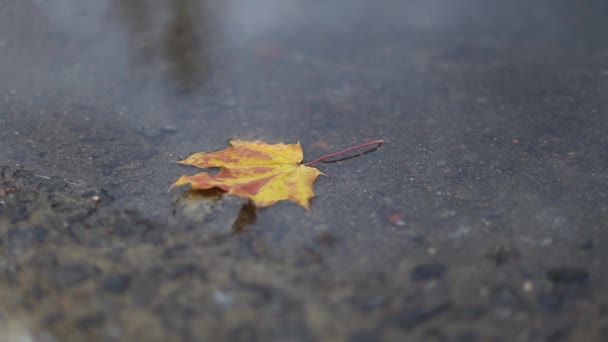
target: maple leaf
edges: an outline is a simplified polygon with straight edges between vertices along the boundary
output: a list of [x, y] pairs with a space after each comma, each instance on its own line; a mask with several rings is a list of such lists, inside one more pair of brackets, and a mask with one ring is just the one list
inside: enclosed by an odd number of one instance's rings
[[194, 154], [178, 163], [204, 168], [221, 168], [219, 172], [214, 175], [204, 172], [191, 176], [181, 176], [171, 187], [189, 184], [193, 190], [204, 190], [214, 188], [218, 188], [232, 195], [248, 198], [258, 207], [266, 207], [283, 200], [290, 200], [310, 210], [309, 200], [315, 196], [312, 187], [318, 176], [324, 174], [317, 169], [308, 165], [360, 148], [375, 144], [381, 145], [384, 140], [376, 140], [321, 157], [302, 165], [303, 153], [300, 143], [292, 144], [269, 144], [259, 141], [248, 141], [232, 140], [229, 148], [209, 153], [202, 152]]
[[283, 200], [289, 200], [299, 204], [308, 210], [310, 198], [314, 197], [312, 186], [318, 176], [322, 174], [318, 169], [301, 164], [303, 157], [302, 149], [300, 144], [269, 144], [259, 141], [248, 142], [237, 140], [229, 141], [232, 146], [222, 150], [210, 153], [196, 153], [178, 163], [204, 168], [221, 167], [220, 171], [215, 175], [204, 172], [191, 176], [181, 176], [172, 186], [179, 186], [190, 183], [191, 189], [210, 189], [214, 187], [220, 188], [229, 194], [251, 199], [256, 206], [261, 207], [269, 206]]

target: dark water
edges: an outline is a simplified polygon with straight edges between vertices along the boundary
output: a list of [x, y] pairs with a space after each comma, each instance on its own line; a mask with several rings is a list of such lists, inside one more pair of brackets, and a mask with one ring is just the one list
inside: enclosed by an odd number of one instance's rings
[[[603, 1], [430, 1], [128, 0], [0, 0], [0, 329], [10, 340], [136, 340], [419, 341], [602, 341], [608, 338], [606, 258], [608, 207], [608, 8]], [[383, 148], [360, 157], [318, 167], [328, 176], [318, 180], [310, 214], [290, 202], [257, 211], [238, 198], [166, 191], [179, 175], [197, 171], [173, 163], [191, 153], [223, 148], [230, 139], [302, 142], [306, 160], [370, 140], [387, 139]]]

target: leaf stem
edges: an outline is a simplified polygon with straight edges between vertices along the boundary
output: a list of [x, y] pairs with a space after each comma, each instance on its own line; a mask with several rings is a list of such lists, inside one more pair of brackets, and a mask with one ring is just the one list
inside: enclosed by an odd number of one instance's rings
[[332, 153], [318, 158], [312, 161], [302, 164], [308, 166], [322, 161], [326, 159], [340, 155], [351, 151], [372, 145], [378, 145], [378, 147], [382, 145], [385, 141], [381, 139], [380, 140], [376, 140], [372, 141], [345, 149], [338, 152]]

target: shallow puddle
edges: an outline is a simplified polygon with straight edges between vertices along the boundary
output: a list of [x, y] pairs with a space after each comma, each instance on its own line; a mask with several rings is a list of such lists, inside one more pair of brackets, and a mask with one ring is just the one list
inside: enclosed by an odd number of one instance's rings
[[[606, 340], [606, 251], [608, 212], [608, 144], [607, 7], [596, 0], [582, 4], [563, 1], [400, 1], [158, 0], [5, 0], [0, 11], [0, 331], [12, 341], [226, 340], [231, 341], [375, 341]], [[174, 163], [194, 152], [224, 149], [229, 139], [302, 142], [305, 161], [378, 138], [388, 142], [374, 152], [317, 165], [326, 176], [318, 179], [310, 213], [290, 202], [258, 210], [243, 198], [168, 188], [180, 176], [197, 170]]]

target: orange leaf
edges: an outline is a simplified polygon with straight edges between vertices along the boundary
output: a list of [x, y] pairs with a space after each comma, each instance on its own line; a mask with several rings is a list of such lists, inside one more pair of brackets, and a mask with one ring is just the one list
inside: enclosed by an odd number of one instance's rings
[[190, 185], [192, 189], [208, 189], [217, 187], [233, 195], [248, 198], [258, 207], [264, 207], [272, 205], [279, 201], [288, 200], [295, 202], [309, 210], [309, 201], [314, 195], [312, 186], [318, 176], [322, 174], [318, 169], [301, 164], [303, 154], [300, 144], [269, 144], [259, 141], [248, 142], [237, 140], [230, 141], [231, 147], [211, 153], [196, 153], [179, 163], [203, 168], [221, 167], [220, 172], [214, 175], [204, 172], [191, 176], [181, 176], [172, 186]]

